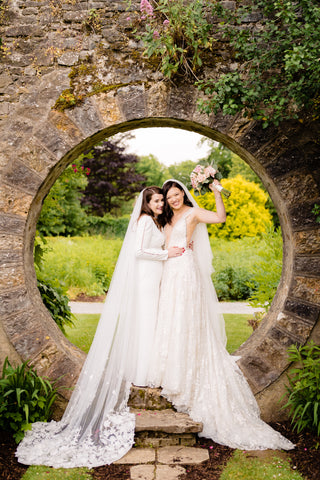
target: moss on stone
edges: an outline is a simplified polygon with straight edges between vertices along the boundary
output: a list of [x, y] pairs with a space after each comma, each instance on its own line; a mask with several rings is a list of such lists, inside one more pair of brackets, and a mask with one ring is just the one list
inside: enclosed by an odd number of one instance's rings
[[64, 111], [65, 109], [74, 107], [75, 106], [81, 102], [81, 99], [76, 97], [74, 94], [73, 90], [70, 88], [63, 90], [63, 91], [58, 98], [53, 107], [53, 109], [60, 111]]

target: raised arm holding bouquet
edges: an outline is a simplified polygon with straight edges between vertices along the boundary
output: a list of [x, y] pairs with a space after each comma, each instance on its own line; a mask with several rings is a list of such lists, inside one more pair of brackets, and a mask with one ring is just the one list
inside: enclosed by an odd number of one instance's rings
[[197, 196], [199, 195], [203, 195], [211, 190], [210, 185], [212, 185], [222, 194], [227, 198], [230, 196], [230, 191], [226, 190], [221, 184], [214, 183], [213, 180], [217, 180], [220, 182], [222, 175], [214, 166], [210, 165], [205, 167], [201, 165], [197, 165], [192, 172], [190, 176], [192, 186], [194, 190], [194, 194]]

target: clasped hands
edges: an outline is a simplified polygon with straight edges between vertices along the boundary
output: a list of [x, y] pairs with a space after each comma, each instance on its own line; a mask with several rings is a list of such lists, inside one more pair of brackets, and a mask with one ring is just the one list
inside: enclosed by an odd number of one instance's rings
[[[168, 258], [177, 257], [183, 255], [184, 251], [185, 253], [185, 248], [183, 247], [171, 246], [173, 247], [169, 247], [168, 252]], [[190, 241], [188, 247], [189, 249], [193, 250], [193, 241]]]

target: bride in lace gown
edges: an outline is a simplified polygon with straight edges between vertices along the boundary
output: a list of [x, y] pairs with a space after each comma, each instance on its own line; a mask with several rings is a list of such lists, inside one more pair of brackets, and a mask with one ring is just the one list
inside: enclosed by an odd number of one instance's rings
[[34, 464], [68, 468], [85, 466], [94, 467], [111, 463], [122, 457], [134, 444], [135, 416], [129, 410], [127, 403], [132, 383], [145, 386], [147, 379], [147, 371], [157, 315], [160, 285], [163, 263], [168, 258], [181, 255], [185, 249], [173, 246], [164, 251], [164, 235], [161, 222], [163, 203], [162, 189], [156, 187], [148, 187], [140, 194], [133, 211], [93, 342], [69, 403], [61, 421], [41, 422], [34, 423], [18, 447], [16, 454], [20, 463], [30, 465]]
[[[219, 311], [219, 306], [211, 278], [211, 269], [212, 255], [205, 224], [225, 222], [225, 211], [221, 195], [211, 184], [216, 200], [216, 212], [195, 208], [196, 204], [186, 188], [179, 182], [171, 180], [164, 183], [165, 208], [168, 223], [165, 228], [166, 246], [176, 245], [185, 248], [185, 253], [181, 256], [169, 259], [164, 265], [160, 297], [158, 318], [153, 349], [154, 354], [149, 371], [150, 386], [162, 387], [162, 394], [172, 402], [178, 411], [186, 412], [195, 420], [203, 423], [202, 436], [210, 438], [216, 442], [230, 447], [248, 450], [265, 449], [288, 449], [295, 448], [293, 444], [260, 419], [259, 408], [248, 384], [236, 362], [237, 358], [229, 354], [225, 347], [226, 341], [223, 318]], [[187, 247], [193, 241], [193, 250]]]

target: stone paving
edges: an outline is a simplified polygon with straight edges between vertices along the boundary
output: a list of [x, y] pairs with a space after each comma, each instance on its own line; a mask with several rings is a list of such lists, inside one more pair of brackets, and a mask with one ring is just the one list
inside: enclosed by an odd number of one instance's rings
[[130, 476], [131, 480], [176, 480], [182, 474], [186, 472], [185, 465], [198, 464], [209, 460], [209, 454], [207, 450], [189, 447], [179, 446], [170, 446], [153, 449], [151, 448], [133, 448], [121, 459], [114, 463], [119, 464], [126, 464], [131, 465], [130, 470]]

